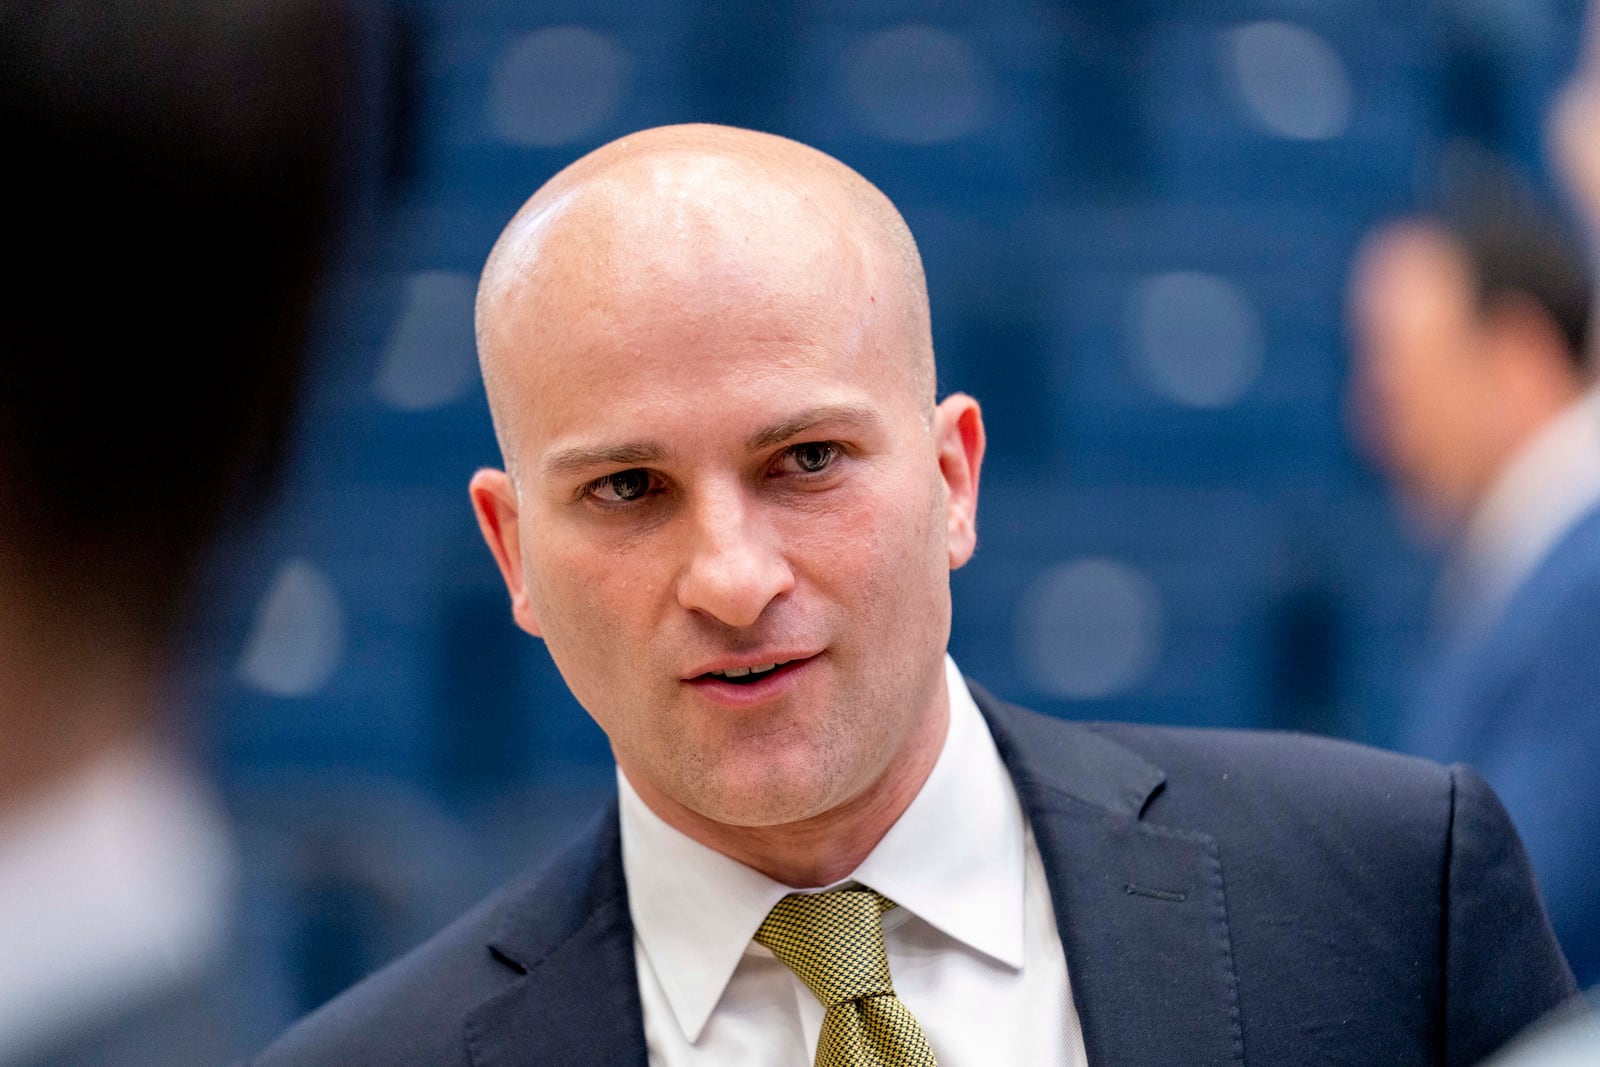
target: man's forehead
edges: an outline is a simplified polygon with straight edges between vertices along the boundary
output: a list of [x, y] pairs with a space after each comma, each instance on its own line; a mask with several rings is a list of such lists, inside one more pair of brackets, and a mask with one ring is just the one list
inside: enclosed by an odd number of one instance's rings
[[808, 250], [848, 244], [857, 255], [873, 253], [872, 242], [882, 243], [886, 218], [899, 219], [886, 198], [852, 170], [819, 151], [781, 137], [723, 127], [689, 125], [643, 131], [605, 145], [567, 167], [538, 190], [507, 227], [486, 264], [479, 303], [480, 316], [495, 311], [506, 297], [546, 281], [615, 273], [631, 264], [751, 246], [787, 251], [793, 258]]
[[764, 345], [857, 354], [904, 364], [889, 374], [932, 396], [932, 356], [920, 262], [904, 223], [885, 197], [846, 166], [813, 149], [768, 135], [700, 126], [648, 131], [601, 148], [551, 179], [509, 224], [485, 268], [478, 301], [478, 338], [486, 386], [503, 448], [513, 427], [546, 406], [536, 399], [557, 384], [583, 388], [617, 369], [637, 378], [640, 358], [665, 375], [674, 369], [661, 361], [710, 345], [758, 373]]
[[655, 332], [688, 330], [736, 317], [759, 329], [820, 340], [860, 329], [890, 297], [885, 276], [862, 234], [845, 224], [830, 199], [780, 179], [756, 180], [740, 166], [699, 153], [672, 153], [585, 181], [519, 219], [516, 247], [502, 251], [480, 298], [480, 340], [522, 364], [529, 358], [583, 346], [585, 336], [624, 343]]
[[883, 278], [866, 249], [849, 235], [799, 219], [745, 220], [721, 207], [710, 213], [687, 209], [650, 212], [619, 198], [619, 211], [602, 202], [571, 205], [565, 218], [552, 221], [523, 272], [507, 281], [495, 307], [485, 308], [487, 340], [518, 363], [544, 364], [556, 353], [572, 354], [593, 345], [649, 348], [658, 343], [683, 343], [707, 331], [725, 336], [742, 329], [750, 331], [751, 355], [763, 340], [836, 345], [841, 334], [858, 334], [888, 301]]

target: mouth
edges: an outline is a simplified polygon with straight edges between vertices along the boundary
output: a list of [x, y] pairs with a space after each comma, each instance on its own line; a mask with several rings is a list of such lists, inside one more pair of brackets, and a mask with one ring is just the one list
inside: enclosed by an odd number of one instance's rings
[[788, 659], [773, 657], [769, 662], [753, 663], [738, 663], [716, 668], [684, 679], [699, 686], [726, 686], [738, 688], [757, 687], [767, 682], [779, 679], [804, 667], [817, 658], [818, 653], [794, 655]]
[[697, 677], [701, 679], [719, 681], [741, 686], [754, 684], [770, 676], [774, 673], [798, 661], [790, 660], [773, 663], [743, 667], [731, 667], [725, 670], [709, 671]]

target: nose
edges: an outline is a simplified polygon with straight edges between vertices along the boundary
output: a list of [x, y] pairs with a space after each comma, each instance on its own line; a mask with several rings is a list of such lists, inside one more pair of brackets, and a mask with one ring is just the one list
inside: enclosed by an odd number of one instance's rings
[[703, 497], [691, 512], [690, 549], [678, 581], [677, 596], [681, 607], [708, 615], [729, 626], [746, 627], [755, 624], [771, 602], [794, 588], [794, 573], [785, 558], [777, 533], [739, 489], [731, 489]]

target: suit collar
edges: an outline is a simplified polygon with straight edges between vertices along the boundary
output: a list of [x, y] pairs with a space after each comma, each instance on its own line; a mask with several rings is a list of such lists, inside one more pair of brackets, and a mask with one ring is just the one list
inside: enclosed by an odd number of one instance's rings
[[1177, 1062], [1199, 1065], [1243, 1064], [1243, 1044], [1220, 852], [1210, 836], [1158, 826], [1141, 818], [1147, 802], [1165, 785], [1164, 773], [1139, 755], [1080, 724], [1054, 721], [1002, 703], [974, 685], [972, 690], [1012, 776], [1043, 858], [1090, 1066], [1151, 1067]]
[[1002, 758], [1020, 793], [1026, 789], [1070, 798], [1115, 815], [1138, 819], [1148, 801], [1165, 785], [1165, 773], [1139, 755], [1080, 724], [1051, 719], [1000, 701], [974, 682], [966, 682], [988, 723]]
[[622, 865], [616, 803], [612, 800], [588, 834], [548, 865], [546, 873], [506, 899], [487, 949], [521, 977], [468, 1015], [465, 1038], [474, 1067], [508, 1067], [533, 1061], [578, 1066], [644, 1065], [646, 1057], [633, 944]]

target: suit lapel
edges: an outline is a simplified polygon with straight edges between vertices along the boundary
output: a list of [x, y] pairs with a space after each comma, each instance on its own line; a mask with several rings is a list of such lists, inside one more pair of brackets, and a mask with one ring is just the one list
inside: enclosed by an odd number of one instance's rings
[[1222, 868], [1216, 842], [1208, 836], [1161, 827], [1140, 819], [1146, 802], [1164, 785], [1164, 775], [1140, 756], [1078, 724], [1050, 720], [999, 702], [974, 685], [973, 692], [1016, 785], [1043, 858], [1090, 1067], [1162, 1067], [1176, 1062], [1204, 1066], [1244, 1063]]
[[550, 873], [508, 902], [489, 951], [520, 977], [467, 1016], [465, 1038], [474, 1067], [526, 1067], [531, 1064], [559, 1064], [563, 1067], [611, 1067], [646, 1064], [646, 1055], [634, 955], [633, 934], [622, 868], [615, 802], [602, 817], [593, 834], [550, 866]]

